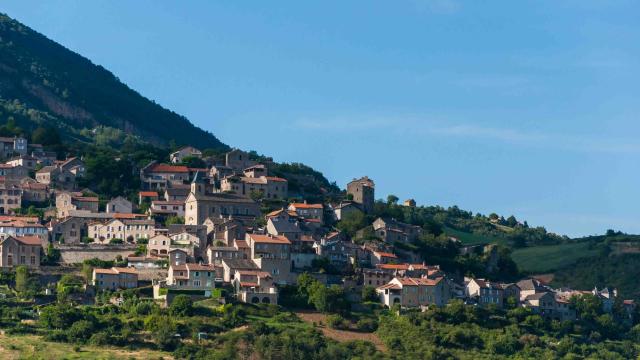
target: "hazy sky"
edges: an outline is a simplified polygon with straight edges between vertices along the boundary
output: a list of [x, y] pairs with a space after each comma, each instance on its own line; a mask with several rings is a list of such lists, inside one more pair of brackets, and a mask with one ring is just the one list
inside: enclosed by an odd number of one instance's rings
[[608, 228], [640, 233], [640, 140], [640, 55], [640, 4], [634, 1], [468, 1], [448, 0], [326, 1], [54, 1], [1, 0], [0, 10], [108, 69], [133, 88], [157, 102], [184, 115], [198, 126], [211, 131], [227, 144], [273, 156], [277, 161], [301, 161], [318, 169], [342, 186], [353, 177], [367, 174], [376, 180], [378, 198], [392, 193], [403, 199], [413, 196], [419, 204], [455, 205], [475, 212], [509, 214], [557, 232], [574, 235], [601, 233]]

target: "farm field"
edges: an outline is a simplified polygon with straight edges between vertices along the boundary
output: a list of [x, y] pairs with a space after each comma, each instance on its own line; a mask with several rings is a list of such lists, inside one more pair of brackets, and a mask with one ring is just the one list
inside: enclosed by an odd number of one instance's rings
[[583, 242], [579, 243], [573, 243], [556, 245], [531, 247], [513, 250], [512, 258], [517, 264], [520, 270], [531, 273], [543, 273], [559, 269], [572, 264], [580, 259], [597, 255], [599, 250], [589, 248], [589, 242]]

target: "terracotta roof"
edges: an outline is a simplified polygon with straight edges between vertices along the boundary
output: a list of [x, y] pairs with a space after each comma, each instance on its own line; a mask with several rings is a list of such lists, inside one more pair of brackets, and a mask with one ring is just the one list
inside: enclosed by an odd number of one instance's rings
[[376, 265], [379, 269], [392, 270], [408, 270], [409, 268], [409, 264], [378, 264]]
[[287, 182], [287, 180], [283, 178], [277, 177], [266, 177], [266, 179], [270, 181], [281, 182]]
[[377, 288], [378, 289], [382, 290], [387, 289], [398, 289], [402, 288], [398, 285], [394, 283], [390, 283], [383, 285]]
[[285, 211], [283, 209], [279, 209], [271, 212], [264, 216], [268, 218], [270, 217], [274, 217], [279, 215]]
[[99, 201], [98, 197], [93, 197], [77, 196], [73, 196], [73, 199], [76, 200], [86, 202], [97, 202]]
[[25, 245], [29, 245], [33, 246], [35, 245], [39, 246], [42, 244], [42, 240], [39, 237], [35, 236], [17, 236], [15, 237], [14, 237], [17, 241], [24, 244]]
[[399, 281], [402, 286], [433, 286], [439, 283], [442, 279], [442, 277], [440, 277], [435, 279], [417, 278], [394, 278]]
[[115, 275], [118, 273], [115, 270], [111, 269], [94, 269], [94, 272], [98, 274], [108, 274]]
[[316, 204], [298, 203], [293, 203], [289, 205], [294, 208], [303, 209], [322, 209], [324, 205], [320, 204]]
[[263, 278], [268, 277], [271, 275], [267, 272], [256, 270], [238, 270], [237, 273], [239, 273], [241, 275], [254, 275]]
[[215, 271], [214, 267], [212, 265], [208, 265], [193, 263], [187, 263], [186, 265], [190, 272], [191, 271]]
[[188, 173], [189, 169], [185, 166], [179, 165], [157, 164], [153, 164], [149, 169], [148, 167], [147, 172], [173, 173]]
[[147, 197], [158, 197], [158, 193], [154, 191], [140, 191], [139, 194], [140, 196]]
[[626, 305], [633, 305], [635, 304], [634, 300], [623, 300], [623, 304]]
[[121, 273], [137, 274], [137, 270], [135, 268], [123, 267], [115, 267], [113, 268], [116, 272]]
[[135, 219], [140, 218], [142, 219], [147, 217], [148, 216], [143, 214], [127, 213], [113, 213], [113, 218], [116, 219]]
[[376, 254], [380, 257], [384, 257], [397, 258], [397, 256], [396, 255], [392, 253], [380, 252], [374, 251], [374, 254]]
[[250, 248], [245, 240], [235, 240], [235, 245], [236, 243], [237, 248]]
[[242, 287], [258, 287], [259, 285], [257, 283], [249, 282], [241, 282], [240, 285]]
[[285, 236], [271, 235], [248, 234], [246, 235], [255, 241], [253, 242], [260, 243], [284, 244], [291, 244], [291, 243]]

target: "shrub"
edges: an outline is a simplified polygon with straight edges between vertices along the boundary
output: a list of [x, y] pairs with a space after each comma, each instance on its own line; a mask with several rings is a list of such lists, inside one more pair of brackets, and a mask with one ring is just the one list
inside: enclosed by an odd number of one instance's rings
[[327, 324], [330, 328], [337, 329], [344, 329], [348, 328], [348, 325], [346, 321], [342, 316], [335, 314], [336, 315], [331, 315], [327, 316], [326, 320]]
[[364, 319], [360, 319], [357, 323], [356, 326], [359, 331], [368, 332], [373, 332], [377, 330], [378, 325], [376, 320], [367, 318], [362, 318]]

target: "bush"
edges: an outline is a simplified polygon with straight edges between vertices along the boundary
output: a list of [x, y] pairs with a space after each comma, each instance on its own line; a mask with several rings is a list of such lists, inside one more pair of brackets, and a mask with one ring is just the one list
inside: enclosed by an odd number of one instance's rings
[[335, 329], [344, 329], [348, 328], [348, 325], [346, 321], [342, 316], [335, 314], [336, 315], [331, 315], [327, 316], [326, 321], [328, 327]]
[[364, 319], [360, 319], [357, 323], [356, 326], [359, 331], [366, 332], [374, 332], [377, 330], [378, 324], [376, 320], [367, 318], [362, 318]]
[[109, 241], [110, 244], [122, 244], [125, 242], [121, 239], [118, 238], [114, 238]]
[[169, 311], [172, 315], [177, 316], [190, 316], [193, 312], [193, 302], [191, 298], [187, 295], [181, 295], [176, 296], [169, 307]]

